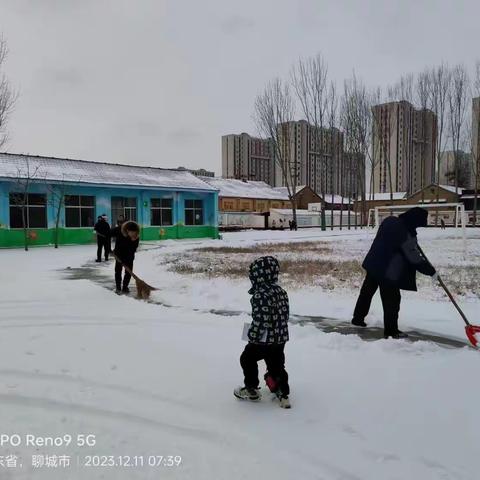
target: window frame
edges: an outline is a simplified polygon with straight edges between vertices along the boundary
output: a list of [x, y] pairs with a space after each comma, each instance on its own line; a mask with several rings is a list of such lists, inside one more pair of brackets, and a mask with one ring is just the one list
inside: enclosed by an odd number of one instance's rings
[[[119, 215], [118, 213], [121, 209], [121, 215], [123, 215], [126, 221], [138, 221], [138, 212], [139, 210], [138, 205], [139, 199], [135, 196], [122, 196], [112, 195], [111, 198], [112, 222], [116, 222]], [[120, 208], [116, 206], [114, 208], [114, 199], [121, 199], [122, 204]], [[135, 212], [135, 218], [131, 218], [131, 212]], [[132, 200], [134, 201], [135, 205], [133, 206], [130, 204]]]
[[[9, 227], [11, 230], [36, 229], [47, 229], [48, 225], [47, 194], [45, 193], [26, 193], [27, 198], [26, 205], [23, 205], [23, 199], [25, 195], [23, 192], [9, 192]], [[12, 209], [19, 209], [21, 215], [22, 207], [25, 207], [26, 217], [26, 225], [24, 226], [12, 227]], [[44, 213], [44, 226], [30, 226], [31, 209], [43, 209]], [[42, 197], [44, 203], [30, 203], [30, 197], [33, 196]], [[12, 203], [12, 196], [18, 196], [22, 198], [22, 203]]]
[[[173, 217], [174, 219], [173, 213], [174, 203], [172, 197], [163, 198], [159, 198], [155, 197], [150, 199], [150, 225], [155, 227], [160, 226], [160, 227], [167, 226], [173, 226]], [[160, 216], [160, 223], [153, 223], [153, 216], [154, 212], [159, 212]], [[170, 223], [164, 223], [164, 211], [170, 211]], [[170, 204], [170, 206], [163, 206], [162, 203], [167, 200]], [[159, 201], [159, 206], [153, 206], [154, 201]]]
[[[184, 207], [185, 221], [185, 226], [205, 226], [204, 215], [204, 201], [201, 199], [186, 199]], [[193, 223], [187, 223], [187, 211], [193, 212]], [[196, 215], [199, 210], [200, 214], [200, 223], [197, 223], [196, 219]], [[194, 202], [192, 207], [187, 206], [187, 202]], [[200, 207], [197, 206], [200, 201]]]
[[[92, 228], [95, 224], [96, 198], [96, 196], [92, 195], [88, 195], [75, 194], [71, 195], [65, 195], [64, 200], [65, 219], [64, 224], [65, 228], [73, 229], [76, 228]], [[67, 210], [74, 211], [78, 214], [79, 226], [73, 226], [67, 225]], [[82, 210], [91, 210], [92, 216], [91, 214], [92, 225], [83, 225], [82, 222], [83, 217], [82, 214]], [[74, 205], [67, 205], [67, 197], [78, 197], [78, 204]], [[93, 199], [92, 205], [82, 205], [82, 198], [89, 198]]]

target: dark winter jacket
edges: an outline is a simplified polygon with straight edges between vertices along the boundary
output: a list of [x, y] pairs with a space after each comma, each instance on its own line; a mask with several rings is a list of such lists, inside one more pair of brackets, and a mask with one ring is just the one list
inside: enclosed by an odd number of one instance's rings
[[276, 258], [269, 256], [265, 257], [261, 257], [251, 264], [250, 269], [250, 279], [252, 283], [252, 288], [248, 291], [252, 296], [251, 302], [252, 308], [252, 323], [248, 333], [248, 337], [251, 343], [268, 344], [285, 344], [289, 339], [288, 325], [289, 315], [289, 301], [287, 293], [277, 284], [279, 272], [279, 264]]
[[123, 226], [118, 226], [112, 229], [111, 230], [111, 236], [116, 238], [114, 252], [117, 257], [124, 263], [132, 263], [135, 257], [135, 253], [139, 245], [139, 239], [132, 241], [127, 233], [126, 226], [128, 225], [128, 221], [121, 225]]
[[431, 276], [435, 274], [435, 270], [420, 251], [418, 245], [416, 228], [427, 226], [428, 212], [424, 209], [416, 207], [397, 217], [387, 217], [380, 226], [375, 239], [363, 263], [363, 268], [381, 284], [393, 286], [405, 290], [416, 291], [416, 271]]
[[108, 222], [102, 218], [100, 218], [94, 226], [94, 230], [99, 234], [100, 234], [101, 238], [109, 238], [110, 236], [110, 226]]

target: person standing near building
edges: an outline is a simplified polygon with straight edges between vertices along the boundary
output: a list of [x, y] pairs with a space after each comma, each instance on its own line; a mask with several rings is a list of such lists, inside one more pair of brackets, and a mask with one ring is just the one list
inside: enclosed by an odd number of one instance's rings
[[417, 291], [416, 272], [436, 278], [437, 275], [435, 269], [424, 256], [419, 249], [417, 241], [417, 228], [427, 226], [428, 212], [424, 209], [415, 207], [397, 217], [393, 216], [387, 218], [382, 222], [372, 245], [362, 265], [366, 272], [366, 276], [360, 291], [353, 315], [352, 324], [356, 326], [366, 327], [365, 318], [369, 311], [372, 299], [379, 288], [384, 312], [384, 338], [404, 338], [409, 336], [398, 329], [398, 320], [401, 298], [400, 290]]
[[116, 225], [120, 228], [125, 221], [125, 219], [124, 215], [119, 215], [117, 219]]
[[129, 293], [129, 286], [131, 275], [129, 271], [125, 270], [122, 283], [122, 271], [126, 266], [132, 271], [136, 251], [139, 245], [140, 227], [135, 221], [126, 221], [120, 226], [118, 226], [111, 230], [111, 235], [116, 238], [114, 252], [116, 261], [115, 266], [115, 275], [116, 293]]
[[98, 217], [97, 222], [94, 227], [97, 237], [97, 257], [96, 262], [101, 262], [102, 250], [104, 250], [105, 261], [108, 261], [109, 254], [111, 249], [110, 228], [107, 217], [104, 213], [103, 215]]

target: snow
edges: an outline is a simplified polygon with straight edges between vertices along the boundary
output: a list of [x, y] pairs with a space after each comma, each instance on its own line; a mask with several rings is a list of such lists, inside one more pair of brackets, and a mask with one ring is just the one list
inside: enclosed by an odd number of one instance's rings
[[0, 153], [0, 178], [15, 179], [19, 177], [23, 178], [27, 176], [28, 172], [38, 181], [67, 182], [101, 185], [113, 185], [166, 188], [204, 190], [205, 191], [212, 191], [216, 190], [194, 175], [187, 171], [104, 163], [87, 161]]
[[245, 181], [234, 179], [226, 179], [218, 177], [201, 177], [203, 181], [207, 183], [212, 187], [219, 190], [219, 196], [222, 197], [247, 198], [258, 199], [265, 199], [288, 201], [288, 193], [285, 192], [272, 187], [266, 183], [261, 181]]
[[[15, 453], [24, 457], [24, 467], [0, 473], [0, 478], [15, 479], [210, 479], [275, 478], [374, 480], [418, 478], [424, 480], [452, 479], [477, 480], [478, 474], [477, 450], [480, 440], [478, 352], [471, 349], [448, 349], [429, 342], [387, 341], [365, 342], [357, 337], [323, 333], [312, 326], [292, 325], [286, 352], [292, 390], [292, 410], [286, 412], [273, 404], [264, 388], [262, 402], [254, 404], [234, 400], [232, 390], [242, 381], [238, 358], [244, 346], [240, 336], [244, 322], [249, 322], [248, 280], [209, 279], [175, 275], [162, 263], [166, 255], [177, 255], [200, 246], [240, 246], [268, 242], [323, 240], [342, 247], [354, 257], [363, 255], [372, 240], [371, 231], [329, 232], [312, 229], [298, 232], [260, 231], [227, 233], [222, 241], [204, 240], [170, 241], [143, 244], [135, 265], [137, 273], [160, 290], [152, 298], [164, 306], [111, 293], [113, 264], [93, 264], [95, 246], [84, 246], [0, 251], [2, 306], [0, 343], [2, 432], [44, 435], [95, 433], [97, 446], [60, 448], [0, 447], [0, 456]], [[419, 293], [404, 295], [400, 325], [418, 327], [462, 337], [463, 324], [447, 301], [435, 297], [434, 287], [421, 286]], [[307, 290], [290, 290], [292, 312], [349, 319], [358, 291]], [[469, 260], [459, 259], [460, 245], [452, 231], [424, 230], [419, 239], [434, 262], [456, 261], [460, 265], [478, 262], [480, 235], [469, 229]], [[183, 465], [173, 468], [77, 468], [76, 455], [181, 455]], [[40, 453], [73, 455], [75, 466], [68, 472], [28, 468], [28, 457]], [[93, 279], [68, 280], [65, 269], [78, 267], [88, 262]], [[461, 303], [472, 320], [478, 310], [479, 298], [461, 298]], [[376, 297], [369, 324], [381, 322], [381, 306]], [[222, 309], [246, 312], [237, 316], [217, 315], [210, 310]]]
[[[288, 187], [284, 186], [280, 187], [273, 187], [273, 190], [282, 194], [282, 195], [288, 199], [289, 198]], [[306, 185], [302, 185], [300, 186], [296, 186], [295, 189], [296, 194], [300, 193], [303, 189], [307, 188], [307, 186]]]
[[[439, 187], [452, 193], [457, 193], [457, 190], [455, 186], [445, 185], [439, 185]], [[464, 189], [462, 187], [458, 187], [458, 193], [461, 195]]]
[[349, 204], [349, 203], [353, 204], [353, 203], [349, 198], [338, 195], [333, 195], [333, 202], [332, 199], [332, 195], [326, 194], [325, 196], [325, 200], [327, 203], [340, 204]]
[[[407, 197], [407, 192], [393, 192], [393, 194], [392, 194], [388, 192], [386, 193], [367, 193], [366, 195], [366, 199], [367, 201], [372, 200], [380, 200], [382, 201], [387, 200], [391, 200], [392, 197], [394, 201], [395, 200], [399, 200], [406, 199]], [[361, 200], [361, 198], [358, 199]]]

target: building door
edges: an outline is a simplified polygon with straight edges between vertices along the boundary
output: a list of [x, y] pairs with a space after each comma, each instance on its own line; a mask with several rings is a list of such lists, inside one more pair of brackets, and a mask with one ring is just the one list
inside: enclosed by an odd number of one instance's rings
[[137, 221], [137, 201], [136, 197], [111, 197], [112, 213], [112, 223], [117, 221], [120, 216], [123, 216], [125, 220]]

